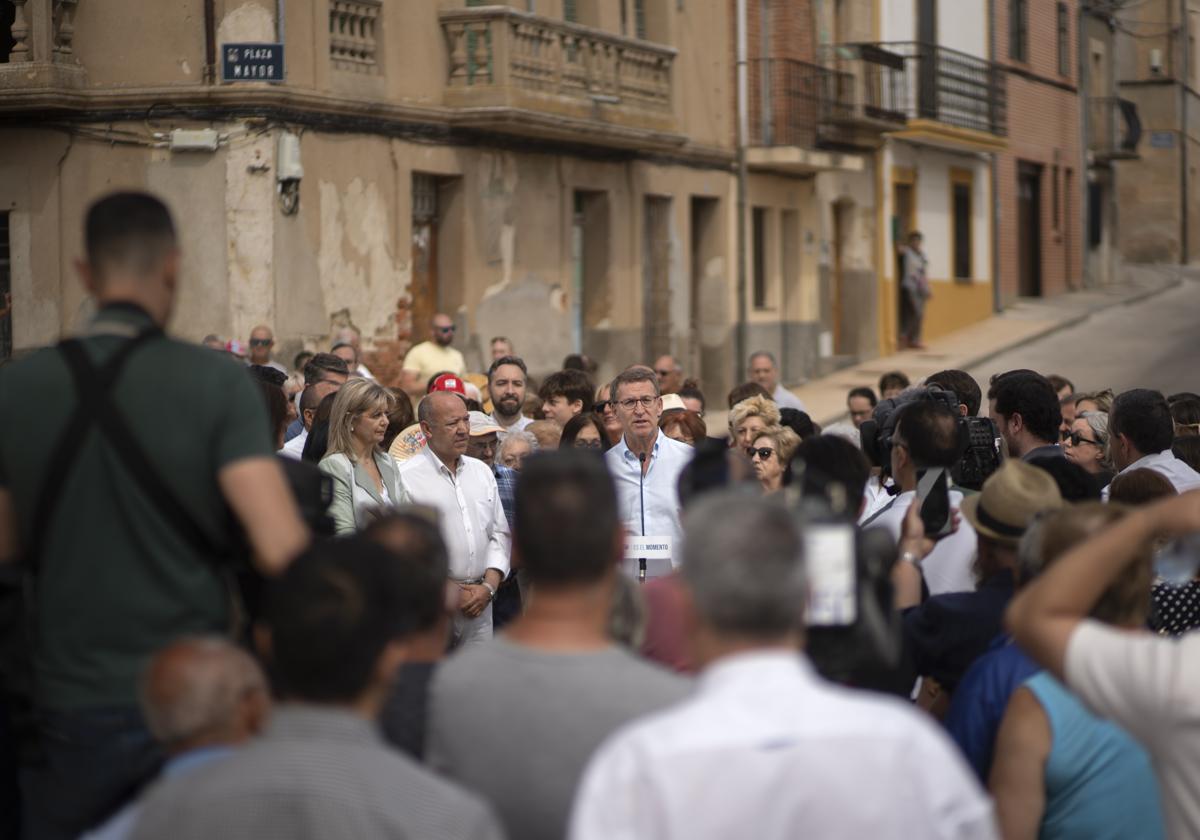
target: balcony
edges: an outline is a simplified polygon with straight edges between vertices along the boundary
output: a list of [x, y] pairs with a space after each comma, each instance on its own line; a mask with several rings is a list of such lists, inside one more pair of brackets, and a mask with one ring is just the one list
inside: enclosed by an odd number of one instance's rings
[[79, 0], [12, 0], [12, 23], [5, 43], [7, 55], [0, 53], [0, 91], [30, 90], [60, 88], [78, 88], [84, 84], [84, 72], [74, 53], [74, 20]]
[[753, 168], [781, 170], [800, 174], [829, 170], [859, 171], [863, 163], [856, 153], [878, 146], [882, 132], [904, 128], [906, 115], [893, 106], [894, 97], [902, 90], [899, 73], [903, 72], [903, 60], [896, 56], [891, 70], [879, 61], [885, 51], [875, 50], [878, 55], [847, 54], [839, 67], [822, 66], [794, 59], [780, 58], [755, 59], [749, 62], [748, 104], [750, 131], [748, 161]]
[[449, 55], [445, 104], [455, 110], [452, 120], [457, 125], [523, 136], [635, 148], [670, 148], [684, 141], [677, 128], [672, 74], [675, 49], [500, 6], [445, 10], [439, 13]]
[[908, 128], [898, 136], [959, 150], [1000, 151], [1007, 147], [1006, 76], [1003, 68], [984, 59], [938, 45], [914, 42], [892, 42], [877, 45], [889, 52], [903, 57], [907, 67], [899, 105], [908, 117]]
[[1088, 150], [1096, 163], [1135, 159], [1140, 157], [1137, 149], [1142, 133], [1142, 128], [1136, 105], [1131, 101], [1113, 97], [1089, 97], [1087, 104], [1088, 131], [1087, 136]]

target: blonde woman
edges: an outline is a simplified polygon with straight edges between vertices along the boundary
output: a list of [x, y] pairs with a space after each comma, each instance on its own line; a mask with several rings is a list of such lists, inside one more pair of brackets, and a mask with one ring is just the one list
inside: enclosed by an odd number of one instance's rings
[[768, 495], [779, 491], [791, 481], [791, 459], [800, 443], [800, 437], [790, 428], [776, 425], [759, 431], [746, 451], [753, 465], [756, 476], [762, 486], [764, 495]]
[[730, 447], [748, 448], [765, 428], [780, 425], [780, 412], [776, 403], [769, 399], [759, 396], [754, 396], [735, 404], [729, 413]]
[[401, 484], [395, 461], [380, 448], [389, 426], [389, 413], [394, 407], [395, 397], [385, 388], [370, 380], [352, 379], [342, 386], [335, 397], [329, 423], [329, 442], [326, 454], [319, 464], [320, 468], [333, 479], [334, 491], [329, 511], [338, 534], [352, 533], [368, 524], [380, 510], [407, 502], [407, 495]]

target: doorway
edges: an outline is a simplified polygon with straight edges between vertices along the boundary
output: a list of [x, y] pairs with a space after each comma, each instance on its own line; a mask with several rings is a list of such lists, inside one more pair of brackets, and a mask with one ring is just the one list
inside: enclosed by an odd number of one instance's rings
[[720, 268], [713, 263], [721, 257], [720, 247], [721, 239], [719, 227], [719, 199], [693, 196], [690, 200], [690, 278], [689, 337], [685, 367], [703, 380], [715, 382], [724, 371], [723, 366], [712, 364], [704, 358], [705, 337], [722, 328], [724, 321], [723, 300], [724, 286]]
[[411, 300], [412, 335], [414, 340], [423, 335], [439, 307], [438, 270], [438, 185], [436, 176], [422, 173], [412, 173], [412, 272], [410, 288]]
[[672, 201], [669, 197], [645, 196], [643, 211], [643, 272], [644, 310], [644, 359], [654, 359], [661, 355], [672, 353], [670, 314], [671, 295], [670, 284], [670, 256], [671, 245], [670, 232]]
[[903, 249], [907, 244], [909, 234], [915, 230], [915, 184], [911, 176], [906, 173], [904, 181], [896, 181], [893, 185], [893, 208], [892, 227], [894, 254], [894, 277], [896, 278], [894, 304], [896, 334], [899, 335], [901, 314], [905, 305], [903, 286], [904, 268]]
[[609, 193], [602, 191], [576, 190], [573, 195], [572, 233], [571, 242], [573, 288], [571, 296], [572, 306], [573, 350], [594, 357], [601, 354], [603, 348], [595, 346], [594, 331], [608, 316], [610, 311], [609, 268], [610, 235], [609, 228]]
[[1018, 269], [1019, 273], [1018, 292], [1020, 296], [1034, 297], [1042, 295], [1040, 220], [1041, 200], [1040, 189], [1042, 166], [1021, 161], [1018, 166], [1018, 200], [1017, 213], [1018, 235]]

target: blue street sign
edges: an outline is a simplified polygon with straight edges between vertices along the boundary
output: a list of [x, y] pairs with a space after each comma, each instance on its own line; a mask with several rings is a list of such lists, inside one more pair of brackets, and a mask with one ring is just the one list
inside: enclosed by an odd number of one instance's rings
[[222, 45], [222, 82], [257, 81], [264, 82], [284, 82], [284, 45], [279, 43], [231, 43]]

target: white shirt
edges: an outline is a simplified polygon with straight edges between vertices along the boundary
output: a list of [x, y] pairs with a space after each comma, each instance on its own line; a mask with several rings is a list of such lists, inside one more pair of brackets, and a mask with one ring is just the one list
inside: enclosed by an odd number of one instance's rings
[[304, 447], [309, 433], [309, 429], [303, 429], [300, 434], [285, 443], [278, 453], [280, 455], [295, 460], [301, 460]]
[[680, 505], [677, 487], [679, 475], [695, 454], [693, 449], [658, 432], [650, 453], [650, 466], [642, 479], [640, 459], [627, 447], [624, 437], [605, 454], [607, 466], [616, 486], [619, 516], [629, 534], [670, 539], [672, 544], [672, 567], [679, 564], [682, 533], [680, 521]]
[[366, 366], [360, 363], [357, 367], [355, 372], [361, 377], [370, 381], [377, 381], [374, 376]]
[[[921, 563], [922, 573], [931, 595], [955, 592], [972, 591], [976, 588], [974, 576], [972, 571], [977, 548], [977, 536], [973, 528], [964, 521], [955, 532], [938, 541], [933, 550]], [[880, 527], [886, 529], [895, 541], [899, 540], [905, 515], [916, 496], [915, 490], [897, 494], [891, 507], [881, 513], [865, 527], [872, 528]], [[951, 509], [961, 508], [963, 496], [959, 491], [949, 490]]]
[[502, 429], [497, 434], [498, 441], [503, 441], [506, 436], [511, 432], [516, 432], [523, 431], [534, 421], [521, 413], [512, 425], [506, 427], [497, 416], [494, 411], [491, 416], [491, 420]]
[[773, 399], [779, 408], [790, 408], [802, 411], [806, 411], [803, 403], [791, 391], [787, 389], [781, 384], [778, 384], [774, 392]]
[[[1180, 494], [1200, 487], [1200, 475], [1185, 462], [1179, 459], [1169, 449], [1162, 452], [1144, 456], [1120, 471], [1119, 476], [1137, 469], [1150, 469], [1166, 477]], [[1109, 497], [1109, 487], [1103, 490], [1103, 497], [1106, 502]]]
[[1096, 714], [1112, 719], [1141, 743], [1150, 755], [1160, 785], [1168, 837], [1200, 837], [1200, 701], [1200, 633], [1192, 632], [1179, 639], [1165, 638], [1146, 632], [1134, 632], [1108, 627], [1093, 620], [1083, 620], [1068, 641], [1064, 666], [1066, 683]]
[[802, 654], [765, 650], [722, 658], [702, 672], [692, 697], [671, 708], [640, 719], [618, 731], [593, 755], [577, 794], [569, 832], [570, 840], [692, 840], [828, 838], [897, 838], [996, 838], [990, 803], [955, 748], [930, 718], [900, 701], [836, 687], [817, 676]]
[[428, 446], [400, 465], [401, 480], [412, 502], [435, 507], [441, 514], [441, 529], [448, 548], [451, 579], [462, 581], [481, 579], [488, 568], [495, 569], [507, 577], [510, 567], [511, 536], [494, 475], [485, 462], [465, 456], [459, 458], [457, 469], [453, 474]]
[[871, 475], [865, 485], [863, 497], [864, 504], [858, 523], [860, 527], [873, 516], [889, 504], [892, 498], [887, 492], [886, 488], [879, 475]]

